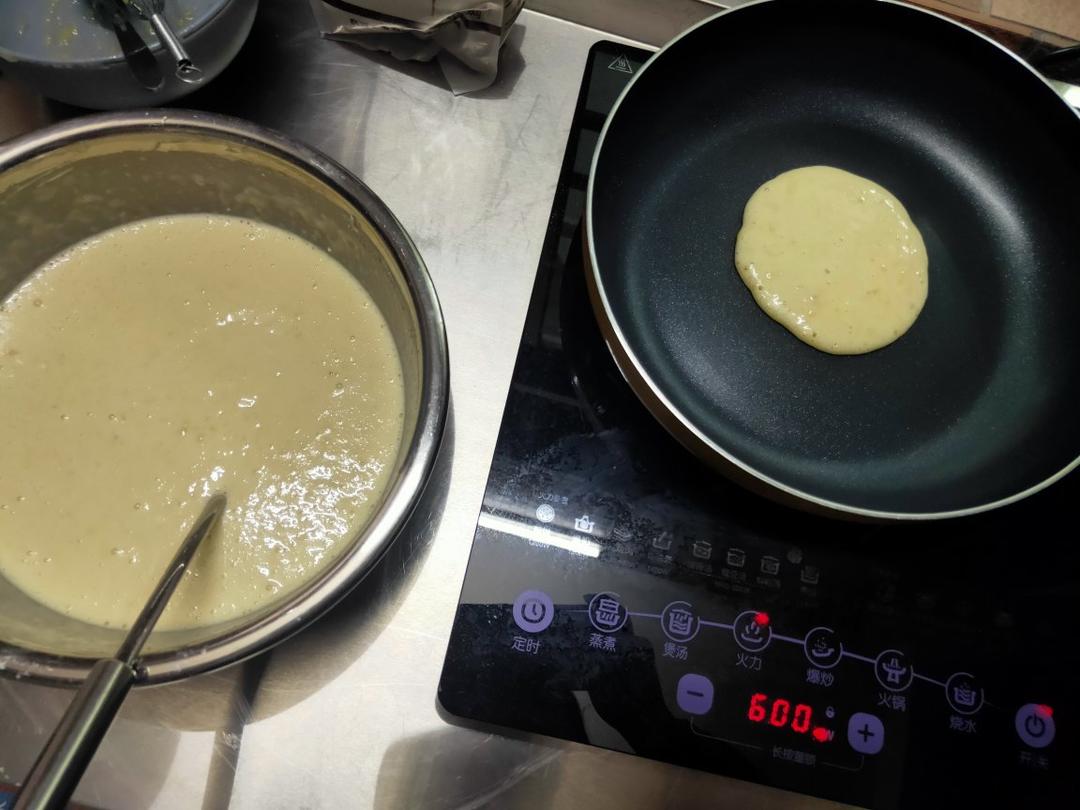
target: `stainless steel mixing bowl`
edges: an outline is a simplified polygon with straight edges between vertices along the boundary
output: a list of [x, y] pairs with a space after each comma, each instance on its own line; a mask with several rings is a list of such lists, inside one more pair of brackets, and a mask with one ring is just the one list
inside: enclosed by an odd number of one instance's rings
[[[108, 114], [72, 120], [0, 146], [0, 300], [45, 260], [71, 244], [116, 225], [162, 214], [208, 212], [250, 217], [286, 229], [331, 252], [367, 288], [388, 322], [402, 361], [406, 403], [405, 428], [390, 483], [373, 516], [331, 564], [306, 585], [253, 614], [204, 628], [155, 633], [146, 649], [144, 683], [167, 682], [235, 662], [286, 638], [332, 606], [363, 578], [390, 545], [416, 503], [432, 467], [442, 434], [448, 404], [448, 359], [444, 324], [436, 294], [417, 249], [388, 208], [365, 186], [332, 160], [305, 146], [245, 122], [206, 114], [170, 110]], [[81, 682], [95, 658], [112, 654], [121, 639], [121, 631], [82, 623], [38, 603], [0, 576], [0, 673], [54, 683]], [[18, 469], [3, 468], [3, 475], [19, 476]]]

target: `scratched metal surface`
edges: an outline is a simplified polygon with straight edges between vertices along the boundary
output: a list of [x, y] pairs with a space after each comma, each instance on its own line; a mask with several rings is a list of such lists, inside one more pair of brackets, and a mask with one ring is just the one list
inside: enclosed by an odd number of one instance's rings
[[[660, 808], [828, 806], [812, 800], [619, 754], [545, 740], [518, 740], [449, 725], [436, 713], [436, 686], [460, 588], [587, 51], [600, 32], [525, 11], [506, 49], [497, 85], [469, 97], [453, 97], [434, 65], [408, 65], [318, 38], [305, 0], [264, 0], [250, 41], [233, 67], [187, 103], [249, 118], [304, 140], [344, 163], [385, 199], [418, 243], [438, 289], [448, 324], [452, 372], [451, 421], [433, 482], [417, 515], [376, 572], [342, 604], [299, 636], [246, 664], [170, 686], [137, 691], [129, 698], [75, 797], [102, 808], [215, 808], [358, 807], [395, 808], [523, 807]], [[18, 782], [67, 703], [69, 692], [0, 679], [0, 782]], [[0, 140], [69, 114], [0, 79]]]

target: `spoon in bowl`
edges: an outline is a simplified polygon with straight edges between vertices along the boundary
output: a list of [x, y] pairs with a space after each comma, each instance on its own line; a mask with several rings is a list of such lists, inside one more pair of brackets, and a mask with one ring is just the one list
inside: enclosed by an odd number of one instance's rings
[[167, 49], [176, 63], [175, 75], [183, 82], [193, 84], [200, 83], [203, 77], [202, 72], [193, 62], [164, 16], [164, 0], [127, 0], [141, 16], [149, 22], [163, 46]]

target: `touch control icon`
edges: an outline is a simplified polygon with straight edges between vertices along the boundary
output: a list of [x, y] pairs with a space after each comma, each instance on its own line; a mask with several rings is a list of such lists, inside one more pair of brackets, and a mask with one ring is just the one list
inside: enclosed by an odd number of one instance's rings
[[712, 682], [706, 677], [699, 674], [689, 673], [682, 676], [677, 685], [676, 698], [679, 708], [690, 714], [698, 715], [706, 714], [712, 707], [714, 695], [714, 688]]
[[1049, 746], [1054, 739], [1056, 728], [1052, 711], [1048, 705], [1029, 703], [1019, 709], [1015, 717], [1015, 726], [1017, 734], [1024, 743], [1033, 748], [1043, 748]]
[[541, 632], [549, 627], [554, 617], [554, 606], [552, 600], [547, 594], [540, 591], [530, 590], [522, 592], [513, 603], [513, 617], [516, 624], [523, 631], [533, 633]]
[[771, 638], [768, 615], [759, 611], [749, 610], [741, 613], [737, 616], [733, 624], [733, 632], [736, 643], [742, 648], [750, 652], [759, 652], [767, 647]]
[[761, 573], [770, 576], [775, 576], [779, 574], [780, 568], [780, 561], [777, 557], [767, 555], [762, 557], [760, 561], [760, 569]]
[[818, 668], [827, 669], [834, 667], [841, 659], [843, 652], [843, 646], [832, 629], [824, 626], [814, 628], [807, 633], [804, 642], [804, 651], [809, 662]]
[[849, 718], [847, 734], [849, 743], [854, 750], [860, 753], [868, 755], [874, 755], [880, 752], [884, 746], [885, 730], [882, 721], [874, 715], [868, 713], [856, 712]]
[[960, 714], [969, 715], [978, 712], [984, 701], [983, 689], [975, 677], [969, 673], [960, 672], [952, 675], [945, 684], [946, 699], [954, 711]]
[[700, 627], [699, 620], [690, 603], [682, 601], [677, 601], [668, 604], [663, 610], [661, 616], [661, 629], [670, 640], [679, 643], [687, 642], [696, 636]]
[[589, 603], [588, 612], [591, 624], [598, 630], [605, 632], [616, 632], [624, 626], [628, 617], [628, 611], [622, 603], [620, 595], [610, 592], [602, 592], [594, 596]]
[[588, 514], [584, 514], [574, 519], [574, 527], [576, 531], [587, 534], [593, 534], [595, 526], [595, 522]]
[[913, 667], [905, 654], [899, 650], [889, 649], [880, 653], [875, 662], [875, 674], [879, 683], [885, 688], [891, 691], [897, 692], [905, 690], [910, 686], [914, 677]]

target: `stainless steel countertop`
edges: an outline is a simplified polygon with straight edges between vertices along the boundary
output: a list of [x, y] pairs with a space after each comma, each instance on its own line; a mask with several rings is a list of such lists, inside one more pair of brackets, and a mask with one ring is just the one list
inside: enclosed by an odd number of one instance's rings
[[[330, 614], [288, 642], [244, 664], [177, 684], [137, 691], [128, 699], [76, 794], [76, 800], [104, 808], [195, 808], [376, 807], [380, 808], [573, 807], [605, 808], [833, 806], [806, 798], [585, 746], [535, 739], [513, 739], [447, 724], [436, 708], [436, 689], [588, 48], [602, 33], [528, 11], [523, 13], [504, 52], [500, 77], [492, 88], [470, 96], [453, 97], [435, 65], [406, 64], [319, 38], [305, 0], [264, 0], [254, 31], [239, 60], [190, 103], [246, 117], [303, 140], [341, 161], [387, 202], [414, 238], [429, 267], [445, 310], [451, 351], [451, 419], [436, 472], [419, 511], [376, 572]], [[65, 691], [0, 679], [0, 782], [20, 780], [71, 696]], [[67, 114], [0, 79], [0, 140]]]

